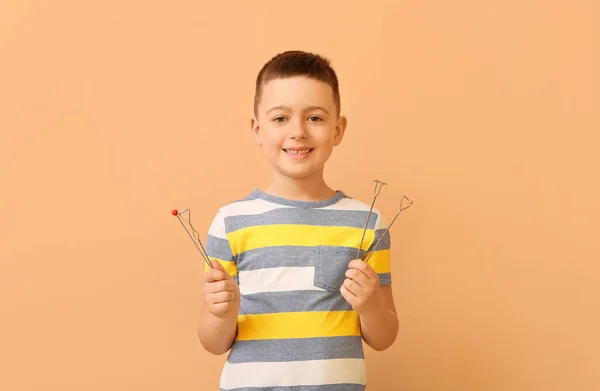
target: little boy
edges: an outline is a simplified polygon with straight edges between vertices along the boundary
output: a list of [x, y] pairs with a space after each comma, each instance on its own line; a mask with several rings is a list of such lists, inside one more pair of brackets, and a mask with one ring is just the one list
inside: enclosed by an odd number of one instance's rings
[[323, 177], [324, 166], [334, 147], [341, 143], [346, 127], [346, 118], [340, 115], [340, 97], [337, 77], [328, 60], [318, 55], [299, 51], [289, 51], [277, 55], [264, 65], [257, 77], [253, 118], [251, 124], [253, 136], [273, 168], [271, 184], [263, 190], [255, 189], [245, 198], [220, 208], [209, 229], [206, 246], [213, 268], [207, 268], [204, 280], [204, 301], [199, 328], [199, 338], [205, 349], [215, 355], [230, 351], [221, 375], [220, 391], [363, 391], [367, 381], [362, 341], [377, 351], [386, 349], [394, 342], [399, 327], [391, 290], [390, 259], [390, 240], [387, 233], [367, 262], [363, 261], [384, 232], [386, 227], [378, 209], [373, 209], [364, 239], [363, 234], [370, 206], [329, 187]]

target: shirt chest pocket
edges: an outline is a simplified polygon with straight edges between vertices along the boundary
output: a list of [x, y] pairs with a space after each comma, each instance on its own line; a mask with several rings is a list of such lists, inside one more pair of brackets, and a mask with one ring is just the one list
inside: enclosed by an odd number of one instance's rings
[[[357, 258], [357, 249], [348, 247], [326, 246], [316, 246], [314, 285], [331, 292], [339, 291], [346, 277], [345, 274], [348, 269], [348, 265], [352, 260]], [[359, 257], [364, 256], [364, 251], [360, 250]]]

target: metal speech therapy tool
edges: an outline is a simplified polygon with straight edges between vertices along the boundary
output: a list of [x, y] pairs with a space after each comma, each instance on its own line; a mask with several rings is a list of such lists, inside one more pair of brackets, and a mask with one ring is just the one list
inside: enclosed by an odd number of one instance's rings
[[[386, 235], [391, 227], [394, 223], [398, 216], [402, 211], [411, 207], [413, 203], [413, 201], [404, 195], [401, 200], [400, 207], [395, 216], [385, 231], [378, 240], [373, 247], [368, 257], [363, 261], [367, 262], [370, 258], [381, 241]], [[374, 180], [375, 184], [374, 195], [369, 212], [359, 247], [358, 246], [356, 258], [359, 259], [360, 252], [362, 247], [372, 212], [376, 200], [380, 193], [383, 186], [388, 184], [378, 180]], [[406, 199], [408, 202], [408, 206], [403, 206], [403, 203]]]
[[[397, 218], [402, 211], [411, 207], [413, 203], [413, 201], [408, 198], [409, 197], [403, 196], [401, 200], [400, 207], [397, 212], [395, 216], [387, 228], [373, 247], [369, 255], [364, 261], [367, 262], [373, 254], [381, 241], [386, 235], [391, 227], [394, 223]], [[408, 201], [408, 206], [403, 207], [403, 203], [404, 199]]]
[[359, 247], [358, 246], [357, 252], [356, 259], [358, 259], [360, 254], [360, 249], [361, 251], [362, 247], [368, 226], [374, 205], [378, 196], [381, 191], [382, 187], [388, 183], [386, 183], [378, 180], [374, 180], [375, 184], [374, 192], [374, 196], [371, 205], [367, 218], [365, 226]]
[[[205, 248], [204, 247], [197, 231], [196, 231], [191, 223], [191, 212], [188, 207], [180, 211], [176, 210], [172, 210], [172, 214], [177, 217], [180, 222], [186, 231], [203, 258], [210, 268], [213, 268]], [[196, 241], [185, 225], [182, 220], [181, 215], [186, 212], [188, 213], [188, 219], [183, 218], [189, 225], [193, 232], [196, 237]]]

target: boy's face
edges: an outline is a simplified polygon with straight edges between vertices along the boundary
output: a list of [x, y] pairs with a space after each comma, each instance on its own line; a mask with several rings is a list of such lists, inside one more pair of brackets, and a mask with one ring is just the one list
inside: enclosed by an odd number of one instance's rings
[[326, 83], [305, 77], [300, 76], [289, 78], [272, 80], [263, 85], [261, 97], [256, 117], [252, 119], [252, 130], [256, 141], [261, 147], [266, 157], [278, 173], [287, 177], [301, 179], [322, 175], [324, 165], [331, 155], [333, 148], [341, 143], [346, 127], [346, 119], [338, 116], [331, 87]]

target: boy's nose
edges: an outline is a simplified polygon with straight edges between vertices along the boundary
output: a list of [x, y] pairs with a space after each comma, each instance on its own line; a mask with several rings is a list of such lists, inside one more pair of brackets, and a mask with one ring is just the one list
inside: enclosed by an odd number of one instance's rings
[[308, 134], [307, 129], [305, 123], [302, 121], [298, 123], [294, 123], [292, 126], [291, 137], [293, 139], [303, 138], [306, 138]]

